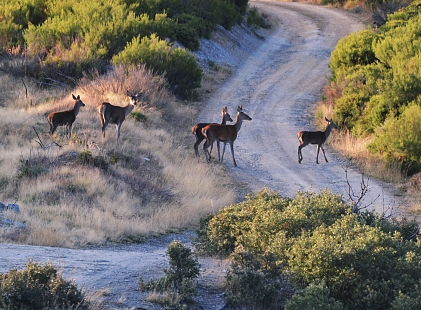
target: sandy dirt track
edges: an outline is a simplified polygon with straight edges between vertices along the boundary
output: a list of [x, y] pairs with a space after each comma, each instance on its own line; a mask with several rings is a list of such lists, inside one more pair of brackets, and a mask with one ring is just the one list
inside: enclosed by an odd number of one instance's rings
[[[328, 188], [347, 197], [348, 189], [344, 170], [350, 163], [333, 152], [328, 146], [324, 147], [329, 163], [326, 164], [321, 151], [319, 155], [319, 165], [315, 164], [316, 148], [313, 144], [302, 149], [304, 160], [298, 165], [297, 151], [298, 147], [297, 132], [301, 130], [315, 130], [313, 112], [330, 72], [328, 66], [331, 52], [339, 39], [364, 27], [356, 18], [337, 9], [297, 3], [252, 1], [251, 6], [256, 6], [262, 11], [276, 17], [274, 21], [277, 26], [271, 37], [263, 41], [249, 58], [243, 60], [234, 77], [219, 90], [202, 113], [200, 121], [205, 121], [208, 115], [219, 115], [222, 104], [226, 103], [233, 114], [238, 105], [242, 105], [248, 115], [254, 119], [250, 122], [244, 122], [234, 146], [238, 168], [234, 168], [232, 158], [228, 147], [224, 160], [238, 180], [254, 192], [264, 187], [277, 191], [292, 198], [298, 190], [304, 191], [312, 190], [317, 192], [321, 189]], [[381, 213], [383, 207], [394, 206], [396, 202], [393, 196], [386, 188], [386, 184], [381, 184], [367, 179], [370, 190], [361, 206], [370, 205]], [[356, 170], [348, 169], [348, 181], [358, 195], [361, 182], [361, 174]]]
[[[318, 190], [328, 188], [346, 195], [347, 186], [343, 168], [348, 162], [326, 146], [325, 150], [330, 163], [325, 163], [321, 153], [318, 166], [315, 162], [315, 146], [309, 146], [303, 149], [304, 162], [298, 165], [297, 156], [298, 141], [296, 135], [299, 130], [314, 130], [312, 111], [319, 97], [329, 71], [328, 66], [330, 54], [339, 39], [350, 33], [364, 27], [357, 19], [336, 9], [297, 3], [252, 1], [250, 5], [270, 14], [276, 27], [266, 39], [248, 42], [242, 50], [241, 37], [235, 44], [233, 60], [236, 73], [227, 80], [207, 104], [197, 121], [219, 121], [220, 107], [227, 105], [232, 116], [237, 105], [243, 105], [244, 110], [254, 119], [250, 122], [245, 122], [234, 145], [238, 167], [234, 167], [228, 145], [224, 163], [239, 182], [242, 192], [257, 191], [264, 187], [277, 191], [284, 195], [293, 197], [297, 190]], [[110, 248], [79, 250], [4, 244], [0, 244], [0, 273], [26, 263], [30, 257], [39, 262], [50, 260], [63, 266], [66, 278], [72, 278], [89, 290], [107, 289], [109, 293], [104, 297], [103, 309], [160, 309], [159, 306], [145, 302], [137, 289], [138, 275], [146, 278], [163, 276], [162, 270], [168, 263], [165, 254], [168, 244], [174, 239], [189, 242], [189, 233], [161, 237], [141, 245], [125, 246]], [[201, 258], [203, 273], [200, 280], [204, 285], [198, 298], [198, 305], [204, 309], [221, 309], [224, 304], [222, 295], [217, 290], [205, 289], [224, 275], [225, 262], [217, 259]], [[368, 203], [381, 196], [375, 203], [379, 206], [394, 204], [394, 198], [384, 185], [370, 180], [369, 185], [371, 190], [366, 199]], [[358, 190], [362, 176], [356, 171], [349, 171], [349, 182]]]

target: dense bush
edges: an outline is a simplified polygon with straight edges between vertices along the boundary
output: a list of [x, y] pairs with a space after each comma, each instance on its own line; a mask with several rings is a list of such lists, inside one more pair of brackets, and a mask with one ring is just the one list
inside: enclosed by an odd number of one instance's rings
[[[286, 301], [286, 309], [298, 309], [317, 292], [318, 296], [314, 301], [316, 309], [396, 309], [394, 305], [417, 304], [421, 299], [418, 288], [421, 278], [421, 241], [417, 240], [418, 225], [414, 222], [392, 220], [370, 211], [351, 213], [351, 207], [343, 202], [340, 195], [325, 191], [318, 193], [298, 193], [294, 199], [281, 197], [276, 193], [262, 191], [256, 195], [247, 197], [246, 201], [226, 208], [204, 222], [208, 224], [207, 235], [212, 248], [216, 248], [223, 254], [230, 254], [233, 259], [233, 267], [227, 278], [227, 295], [233, 304], [243, 304], [256, 309], [281, 309]], [[293, 286], [298, 294], [288, 302], [285, 296], [294, 292]], [[261, 295], [255, 294], [253, 287], [263, 291]]]
[[172, 48], [165, 40], [161, 40], [155, 35], [151, 35], [151, 38], [145, 37], [141, 39], [139, 36], [133, 39], [125, 48], [122, 52], [113, 57], [113, 64], [129, 67], [136, 66], [143, 63], [148, 69], [155, 70], [156, 73], [165, 75], [174, 93], [184, 98], [191, 98], [195, 96], [195, 89], [201, 86], [202, 71], [198, 65], [193, 55], [184, 49], [180, 48]]
[[7, 309], [37, 310], [42, 309], [81, 309], [79, 310], [88, 309], [89, 303], [80, 289], [78, 289], [75, 283], [64, 280], [54, 266], [49, 261], [44, 265], [30, 261], [26, 264], [25, 269], [11, 269], [8, 273], [0, 274], [0, 309]]
[[380, 127], [377, 131], [374, 140], [368, 147], [370, 151], [381, 154], [385, 160], [389, 162], [395, 160], [399, 160], [402, 164], [404, 169], [409, 169], [414, 162], [421, 166], [421, 105], [412, 104], [406, 108], [400, 116], [396, 118], [391, 116], [384, 122], [384, 126]]
[[230, 206], [222, 210], [209, 221], [208, 235], [212, 243], [222, 255], [232, 253], [236, 246], [241, 245], [247, 250], [262, 254], [272, 248], [276, 236], [283, 235], [287, 238], [299, 236], [303, 230], [311, 230], [320, 225], [333, 223], [337, 218], [346, 213], [346, 206], [342, 201], [341, 196], [333, 194], [328, 191], [324, 191], [318, 194], [309, 192], [298, 192], [295, 199], [282, 197], [278, 194], [264, 190], [254, 195], [248, 195], [246, 201], [241, 203]]
[[[421, 30], [421, 16], [419, 8], [421, 1], [415, 0], [407, 7], [389, 16], [387, 23], [377, 29], [366, 29], [350, 35], [339, 41], [333, 52], [329, 66], [333, 74], [330, 85], [326, 88], [325, 95], [329, 104], [333, 106], [334, 118], [340, 127], [348, 129], [354, 136], [365, 136], [375, 134], [375, 140], [370, 147], [371, 152], [381, 157], [387, 162], [394, 161], [405, 167], [413, 167], [416, 172], [421, 166], [420, 157], [418, 153], [418, 133], [421, 129], [417, 119], [419, 112], [412, 108], [413, 118], [409, 119], [408, 113], [402, 115], [410, 105], [415, 104], [419, 105], [419, 97], [421, 93], [421, 42], [419, 34]], [[406, 126], [412, 132], [405, 135], [402, 126]], [[391, 132], [396, 128], [396, 134]]]

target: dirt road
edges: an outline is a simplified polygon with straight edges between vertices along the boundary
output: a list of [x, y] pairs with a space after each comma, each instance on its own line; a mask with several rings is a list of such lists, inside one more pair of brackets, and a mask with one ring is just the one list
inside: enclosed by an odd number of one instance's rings
[[[319, 165], [315, 164], [316, 154], [316, 147], [311, 145], [302, 149], [304, 161], [298, 165], [297, 151], [298, 145], [297, 132], [301, 130], [315, 130], [313, 112], [330, 72], [328, 66], [330, 54], [339, 39], [364, 27], [355, 17], [340, 10], [307, 4], [254, 1], [250, 4], [273, 16], [277, 26], [271, 37], [263, 41], [249, 58], [243, 60], [235, 75], [226, 83], [219, 90], [202, 113], [200, 121], [205, 121], [209, 115], [218, 115], [222, 103], [227, 103], [229, 111], [235, 111], [236, 106], [241, 104], [253, 121], [244, 122], [234, 146], [238, 168], [233, 167], [233, 162], [228, 147], [224, 160], [237, 179], [254, 192], [264, 187], [277, 191], [292, 198], [298, 190], [304, 191], [312, 190], [317, 192], [321, 189], [328, 188], [347, 197], [348, 189], [344, 169], [350, 164], [331, 150], [328, 146], [324, 146], [329, 163], [326, 164], [321, 151], [319, 155]], [[367, 180], [370, 188], [361, 206], [372, 204], [380, 212], [386, 207], [396, 204], [394, 198], [386, 189], [386, 185]], [[361, 174], [354, 170], [348, 170], [348, 180], [356, 194], [360, 194]]]
[[[226, 166], [241, 184], [244, 191], [257, 191], [266, 186], [292, 198], [298, 190], [316, 190], [327, 188], [346, 195], [347, 189], [344, 171], [347, 161], [325, 147], [329, 163], [325, 163], [321, 156], [319, 165], [315, 165], [315, 147], [303, 148], [304, 161], [300, 166], [297, 161], [297, 132], [303, 129], [312, 130], [312, 110], [319, 97], [329, 71], [328, 66], [330, 54], [338, 40], [353, 31], [363, 28], [362, 24], [349, 15], [335, 9], [296, 3], [270, 2], [259, 1], [250, 3], [273, 17], [275, 27], [264, 41], [256, 39], [248, 42], [246, 33], [242, 38], [241, 28], [233, 29], [238, 35], [231, 44], [234, 48], [223, 51], [219, 49], [216, 53], [234, 53], [229, 57], [236, 69], [235, 73], [210, 100], [201, 114], [199, 121], [209, 121], [209, 115], [214, 115], [217, 122], [221, 105], [227, 105], [232, 114], [240, 103], [253, 120], [244, 124], [235, 143], [236, 158], [238, 166], [234, 168], [228, 146], [225, 158]], [[30, 257], [41, 263], [49, 259], [55, 264], [60, 262], [67, 278], [74, 278], [78, 284], [90, 290], [107, 290], [102, 309], [129, 309], [134, 306], [143, 309], [157, 309], [161, 307], [145, 302], [137, 289], [138, 275], [148, 279], [153, 276], [163, 276], [162, 270], [167, 264], [166, 250], [170, 241], [174, 239], [190, 242], [187, 234], [165, 236], [141, 245], [85, 250], [79, 250], [0, 244], [0, 273], [26, 263]], [[199, 259], [203, 266], [201, 282], [211, 287], [224, 274], [225, 262], [217, 259]], [[225, 304], [219, 291], [204, 287], [197, 303], [204, 309], [220, 309]], [[371, 192], [365, 199], [371, 203], [379, 194], [378, 207], [393, 203], [393, 197], [382, 184], [370, 181]], [[349, 180], [358, 192], [362, 175], [350, 170]]]

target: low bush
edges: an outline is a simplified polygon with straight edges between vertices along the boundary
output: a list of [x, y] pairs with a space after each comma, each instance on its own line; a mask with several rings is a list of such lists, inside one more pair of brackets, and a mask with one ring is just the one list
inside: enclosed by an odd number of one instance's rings
[[44, 309], [59, 310], [72, 309], [80, 309], [78, 310], [89, 309], [90, 304], [82, 291], [77, 287], [75, 283], [63, 279], [59, 271], [49, 262], [43, 265], [30, 260], [26, 265], [24, 269], [11, 269], [8, 273], [0, 274], [0, 309], [7, 309], [35, 310]]
[[[194, 297], [197, 293], [197, 291], [194, 280], [199, 274], [200, 270], [200, 265], [190, 249], [182, 244], [180, 241], [174, 241], [169, 244], [166, 255], [169, 256], [169, 263], [170, 267], [164, 270], [166, 276], [155, 281], [152, 279], [146, 282], [140, 277], [139, 286], [142, 291], [151, 290], [157, 291], [161, 293], [166, 293], [165, 296], [173, 296], [170, 300], [175, 301], [178, 303], [192, 302]], [[161, 300], [161, 302], [169, 301], [168, 300]]]

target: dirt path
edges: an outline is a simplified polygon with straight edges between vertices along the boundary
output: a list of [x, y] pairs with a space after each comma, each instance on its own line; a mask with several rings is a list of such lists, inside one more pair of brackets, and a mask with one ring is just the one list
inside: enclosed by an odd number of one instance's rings
[[[226, 165], [242, 185], [243, 192], [257, 191], [264, 187], [279, 191], [282, 195], [294, 196], [297, 190], [319, 190], [327, 187], [336, 192], [346, 194], [346, 182], [343, 168], [347, 162], [326, 146], [328, 164], [321, 158], [319, 166], [315, 164], [315, 151], [313, 147], [303, 148], [304, 161], [300, 166], [297, 162], [297, 130], [312, 129], [312, 110], [329, 73], [328, 66], [330, 53], [339, 39], [351, 32], [364, 27], [358, 21], [338, 10], [297, 3], [272, 3], [258, 1], [250, 4], [270, 14], [277, 25], [270, 37], [263, 41], [244, 42], [248, 37], [234, 37], [232, 61], [237, 69], [235, 75], [224, 83], [220, 90], [210, 100], [201, 115], [199, 121], [210, 121], [207, 115], [215, 115], [216, 122], [222, 105], [227, 105], [232, 114], [240, 103], [253, 120], [244, 124], [235, 143], [236, 159], [239, 167], [234, 168], [228, 146], [226, 157]], [[24, 264], [32, 257], [35, 261], [44, 262], [49, 258], [53, 264], [61, 263], [66, 278], [74, 278], [78, 284], [89, 290], [104, 290], [108, 292], [104, 295], [102, 309], [161, 309], [161, 307], [148, 303], [137, 289], [138, 277], [146, 279], [163, 276], [162, 269], [167, 266], [168, 261], [165, 253], [170, 241], [180, 240], [188, 244], [191, 233], [161, 237], [139, 245], [83, 250], [0, 244], [0, 273]], [[223, 296], [213, 287], [223, 279], [226, 262], [217, 259], [201, 258], [202, 270], [200, 281], [202, 285], [198, 305], [204, 309], [221, 309], [224, 304]], [[393, 196], [385, 189], [384, 185], [370, 181], [371, 192], [367, 199], [372, 202], [379, 194], [387, 205], [393, 202]], [[351, 184], [358, 190], [362, 178], [358, 173], [351, 171], [349, 177]], [[235, 28], [236, 35], [242, 35], [241, 29]], [[215, 50], [217, 54], [223, 51]]]
[[[325, 163], [322, 153], [319, 154], [319, 165], [315, 164], [316, 150], [315, 146], [308, 146], [302, 150], [304, 161], [298, 165], [297, 152], [298, 145], [297, 132], [301, 130], [316, 130], [313, 126], [314, 119], [312, 112], [321, 94], [322, 87], [326, 84], [329, 73], [328, 65], [331, 52], [339, 39], [364, 27], [361, 23], [338, 9], [299, 3], [287, 3], [254, 1], [250, 4], [271, 15], [276, 16], [274, 20], [278, 25], [270, 38], [262, 42], [248, 59], [244, 59], [241, 66], [230, 80], [222, 86], [201, 114], [201, 121], [206, 120], [208, 115], [218, 115], [222, 104], [227, 103], [229, 111], [233, 112], [237, 106], [242, 104], [247, 113], [254, 119], [250, 122], [244, 122], [234, 146], [238, 168], [234, 167], [228, 147], [224, 160], [235, 176], [245, 187], [254, 192], [264, 187], [277, 191], [292, 198], [298, 190], [304, 191], [328, 188], [347, 197], [348, 189], [344, 169], [349, 163], [333, 152], [328, 146], [324, 147], [329, 163]], [[362, 204], [367, 205], [373, 202], [377, 211], [395, 204], [393, 196], [385, 189], [386, 185], [369, 180], [370, 190]], [[348, 170], [348, 180], [354, 190], [358, 195], [361, 182], [361, 174], [354, 170]]]

